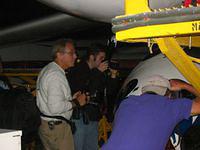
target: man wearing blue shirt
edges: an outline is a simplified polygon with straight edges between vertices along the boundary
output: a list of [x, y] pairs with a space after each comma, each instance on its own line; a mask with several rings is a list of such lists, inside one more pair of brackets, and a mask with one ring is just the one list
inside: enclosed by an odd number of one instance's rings
[[[174, 128], [181, 120], [189, 118], [191, 114], [196, 114], [200, 113], [200, 103], [197, 91], [190, 85], [182, 81], [178, 80], [169, 80], [159, 75], [155, 75], [145, 80], [142, 89], [142, 96], [131, 96], [122, 102], [119, 108], [116, 113], [113, 131], [110, 138], [107, 143], [103, 146], [102, 150], [164, 150], [168, 140]], [[187, 90], [198, 97], [193, 101], [185, 98], [170, 100], [170, 91], [177, 91], [183, 89]]]

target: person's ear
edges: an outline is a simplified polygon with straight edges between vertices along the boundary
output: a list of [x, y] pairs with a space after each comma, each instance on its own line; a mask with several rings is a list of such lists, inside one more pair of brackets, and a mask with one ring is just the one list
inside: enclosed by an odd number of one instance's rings
[[56, 54], [57, 58], [62, 59], [64, 55], [64, 54], [60, 52], [59, 52]]
[[57, 52], [56, 54], [57, 58], [60, 58], [61, 57], [61, 53]]

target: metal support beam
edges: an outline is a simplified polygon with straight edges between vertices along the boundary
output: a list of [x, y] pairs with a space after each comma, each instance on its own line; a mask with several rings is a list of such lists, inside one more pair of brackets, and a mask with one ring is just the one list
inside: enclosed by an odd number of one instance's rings
[[199, 91], [199, 96], [200, 94], [200, 71], [195, 65], [190, 58], [183, 50], [180, 46], [178, 42], [177, 42], [175, 38], [171, 37], [167, 38], [160, 38], [156, 39], [157, 43], [158, 43], [159, 47], [163, 54], [165, 54], [168, 58], [176, 67], [189, 82]]
[[149, 7], [148, 6], [148, 0], [132, 1], [134, 0], [126, 0], [125, 3], [125, 15], [130, 15], [128, 14], [134, 15], [132, 14], [137, 14], [145, 12], [149, 12], [151, 11]]
[[[137, 40], [143, 40], [148, 42], [149, 38], [153, 43], [155, 42], [159, 45], [160, 49], [176, 67], [182, 74], [194, 87], [194, 88], [198, 90], [200, 96], [200, 71], [195, 65], [192, 61], [200, 62], [199, 59], [189, 57], [183, 50], [179, 45], [187, 45], [190, 47], [194, 46], [198, 47], [200, 46], [199, 42], [199, 38], [200, 30], [200, 23], [199, 19], [200, 9], [197, 7], [185, 9], [181, 9], [159, 10], [159, 12], [151, 12], [148, 6], [148, 1], [144, 0], [137, 2], [130, 0], [126, 0], [125, 7], [126, 8], [125, 15], [117, 17], [112, 21], [113, 25], [113, 31], [116, 31], [116, 39], [119, 41], [133, 42]], [[178, 37], [177, 41], [174, 36]], [[173, 14], [169, 17], [169, 13]], [[182, 15], [186, 13], [188, 15]]]

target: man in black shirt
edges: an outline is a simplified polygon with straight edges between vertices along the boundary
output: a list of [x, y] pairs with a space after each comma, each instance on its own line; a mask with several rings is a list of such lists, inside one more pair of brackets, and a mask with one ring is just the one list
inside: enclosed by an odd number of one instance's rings
[[[105, 49], [103, 46], [96, 44], [87, 52], [87, 56], [86, 60], [81, 62], [69, 71], [68, 76], [69, 83], [71, 87], [73, 93], [80, 90], [88, 93], [88, 100], [87, 105], [73, 111], [73, 119], [75, 123], [76, 127], [76, 131], [74, 135], [75, 150], [98, 150], [98, 122], [101, 117], [101, 110], [104, 103], [104, 93], [107, 81], [107, 78], [105, 72], [108, 68], [108, 62], [104, 61], [106, 53], [105, 54]], [[116, 79], [112, 78], [111, 81]]]

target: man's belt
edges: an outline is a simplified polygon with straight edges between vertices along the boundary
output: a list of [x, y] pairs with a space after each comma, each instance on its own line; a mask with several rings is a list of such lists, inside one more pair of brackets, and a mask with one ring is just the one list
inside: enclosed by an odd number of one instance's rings
[[50, 130], [53, 130], [56, 125], [59, 125], [63, 122], [61, 121], [48, 121], [48, 125]]
[[[72, 132], [73, 133], [75, 133], [76, 128], [74, 122], [72, 122], [72, 121], [67, 119], [62, 116], [52, 116], [46, 115], [40, 112], [40, 115], [44, 117], [56, 119], [65, 121], [66, 123], [70, 125]], [[53, 121], [58, 123], [59, 122], [63, 123], [62, 122], [62, 121]], [[49, 125], [49, 122], [48, 123]]]
[[[67, 119], [62, 116], [51, 116], [41, 113], [40, 114], [41, 116], [54, 119], [62, 120], [69, 124], [71, 123], [71, 121]], [[62, 121], [53, 121], [56, 122], [61, 122], [62, 124]]]

